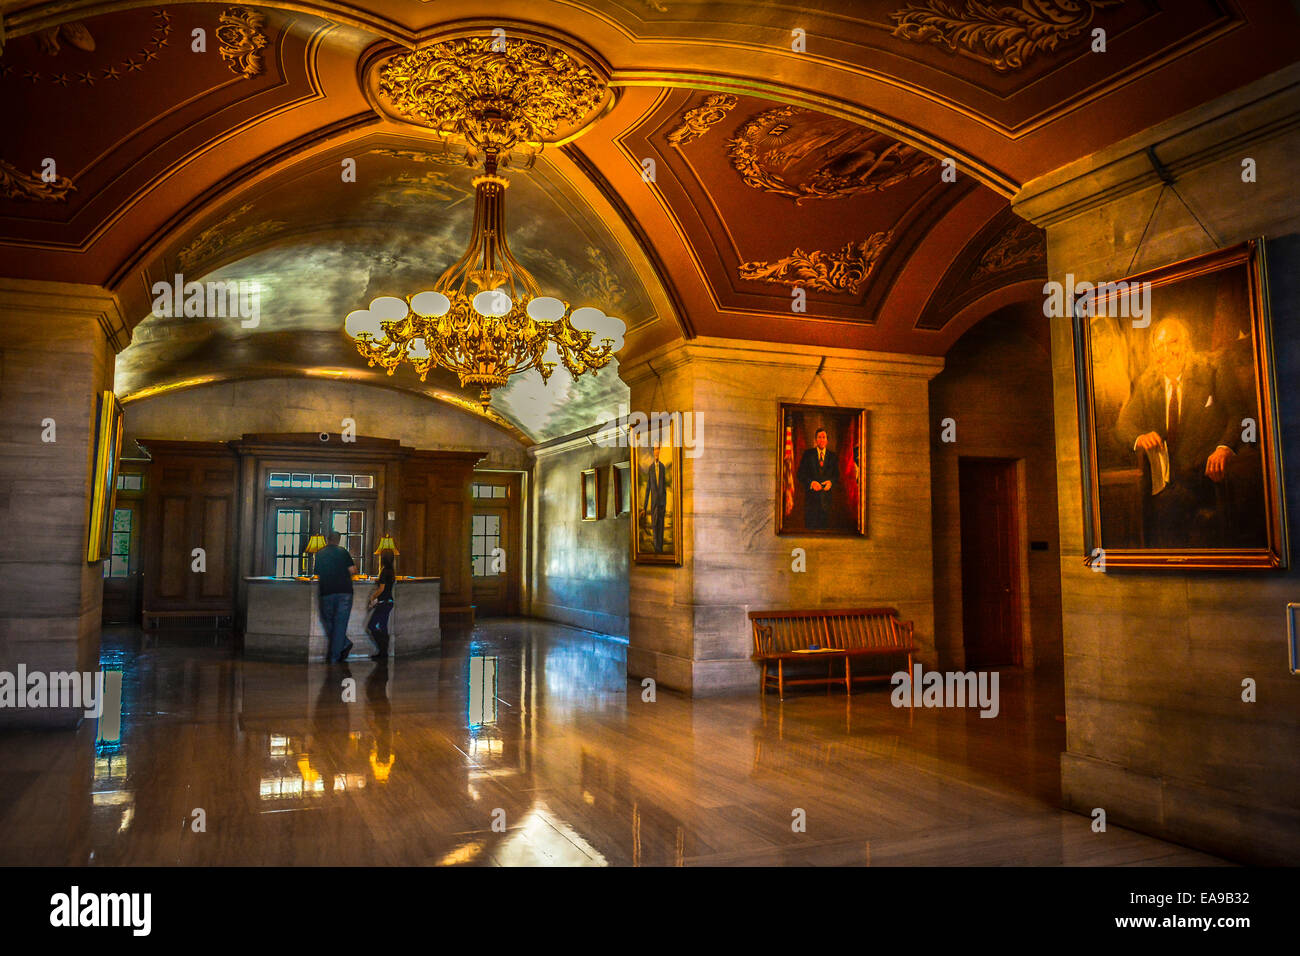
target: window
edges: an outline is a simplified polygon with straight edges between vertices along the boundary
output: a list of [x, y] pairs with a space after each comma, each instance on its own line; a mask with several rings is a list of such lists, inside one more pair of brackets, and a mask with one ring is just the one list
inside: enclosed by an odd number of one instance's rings
[[474, 483], [472, 486], [472, 497], [477, 498], [488, 499], [492, 498], [499, 499], [505, 499], [507, 496], [507, 488], [503, 485], [496, 485], [484, 483]]
[[493, 551], [500, 547], [500, 531], [501, 519], [500, 515], [476, 514], [472, 516], [471, 552], [472, 574], [476, 577], [494, 576], [503, 572], [492, 570]]
[[365, 512], [360, 510], [336, 510], [332, 512], [331, 528], [341, 535], [340, 545], [347, 549], [354, 557], [359, 572], [364, 570], [365, 528]]
[[374, 489], [374, 475], [309, 474], [285, 472], [272, 472], [268, 475], [267, 487], [276, 489], [289, 488], [320, 490], [351, 489]]
[[125, 490], [138, 491], [142, 490], [143, 475], [139, 474], [119, 474], [116, 483], [116, 488], [120, 490]]
[[110, 554], [109, 558], [104, 564], [104, 576], [115, 578], [127, 577], [130, 572], [130, 559], [134, 512], [128, 508], [119, 508], [114, 510], [113, 517]]
[[304, 573], [304, 560], [303, 555], [306, 545], [305, 533], [310, 521], [310, 512], [304, 509], [278, 509], [276, 513], [276, 530], [275, 577], [293, 577]]

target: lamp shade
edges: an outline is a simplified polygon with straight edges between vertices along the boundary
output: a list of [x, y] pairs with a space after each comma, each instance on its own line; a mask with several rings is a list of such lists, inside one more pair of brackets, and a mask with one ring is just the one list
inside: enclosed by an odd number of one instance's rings
[[575, 310], [571, 313], [570, 320], [574, 328], [580, 331], [593, 331], [598, 323], [605, 317], [603, 312], [598, 308], [587, 306]]
[[314, 555], [326, 546], [326, 542], [323, 536], [319, 531], [311, 535], [305, 549], [305, 553]]
[[379, 542], [374, 554], [379, 555], [385, 551], [391, 551], [395, 556], [400, 554], [395, 539], [391, 533], [385, 532]]
[[385, 296], [377, 298], [371, 302], [369, 310], [374, 316], [383, 321], [395, 321], [405, 318], [408, 312], [407, 303], [402, 299], [392, 296]]
[[411, 308], [420, 315], [434, 317], [440, 317], [448, 312], [451, 306], [450, 299], [442, 293], [435, 291], [426, 291], [417, 294], [411, 298]]

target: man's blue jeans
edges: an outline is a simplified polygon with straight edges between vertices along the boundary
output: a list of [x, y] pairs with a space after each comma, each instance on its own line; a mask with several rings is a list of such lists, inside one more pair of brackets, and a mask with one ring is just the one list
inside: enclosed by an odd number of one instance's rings
[[339, 593], [320, 596], [320, 611], [322, 626], [328, 642], [327, 659], [331, 661], [337, 661], [347, 642], [346, 633], [354, 596], [349, 593]]

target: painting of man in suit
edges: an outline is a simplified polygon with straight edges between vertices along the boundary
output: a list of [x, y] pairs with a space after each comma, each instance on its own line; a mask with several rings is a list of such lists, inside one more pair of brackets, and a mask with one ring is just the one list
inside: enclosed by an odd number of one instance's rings
[[862, 439], [864, 418], [863, 410], [821, 406], [783, 405], [781, 411], [780, 455], [778, 472], [781, 485], [778, 495], [778, 534], [862, 534], [864, 529], [861, 484]]
[[633, 560], [639, 563], [662, 564], [681, 564], [682, 554], [678, 516], [681, 510], [681, 450], [677, 445], [677, 427], [674, 422], [652, 438], [648, 436], [632, 446], [632, 520]]
[[1092, 546], [1105, 553], [1107, 562], [1142, 566], [1196, 559], [1200, 566], [1214, 566], [1210, 552], [1259, 552], [1258, 562], [1267, 567], [1279, 543], [1275, 482], [1268, 475], [1277, 473], [1272, 412], [1265, 416], [1268, 375], [1260, 366], [1259, 356], [1268, 352], [1248, 255], [1245, 246], [1201, 258], [1224, 263], [1219, 269], [1181, 264], [1151, 271], [1151, 305], [1147, 323], [1116, 313], [1098, 300], [1080, 320], [1086, 333], [1090, 363], [1080, 391], [1094, 431], [1084, 436], [1094, 455]]

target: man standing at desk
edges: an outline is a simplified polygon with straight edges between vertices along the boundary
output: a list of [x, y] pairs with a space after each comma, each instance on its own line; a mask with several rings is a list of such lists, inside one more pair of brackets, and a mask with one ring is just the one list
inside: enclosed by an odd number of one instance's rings
[[346, 635], [353, 599], [352, 575], [356, 570], [354, 561], [350, 553], [340, 545], [341, 535], [332, 531], [327, 537], [327, 546], [318, 552], [315, 557], [321, 620], [327, 640], [327, 661], [343, 663], [353, 646]]

